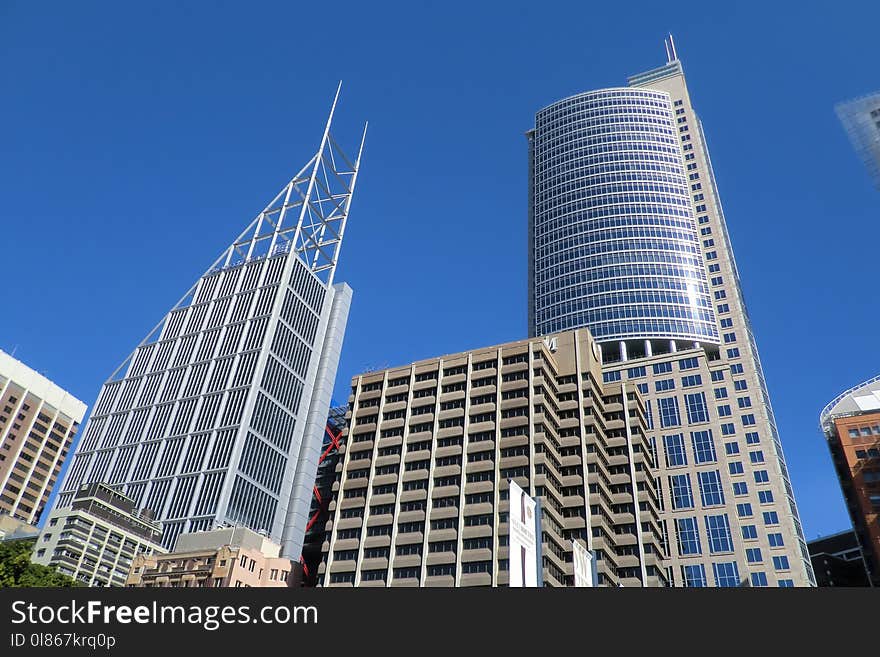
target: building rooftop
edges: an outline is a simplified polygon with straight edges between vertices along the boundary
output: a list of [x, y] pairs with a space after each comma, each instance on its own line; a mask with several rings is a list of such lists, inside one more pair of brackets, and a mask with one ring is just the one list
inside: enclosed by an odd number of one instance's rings
[[44, 402], [57, 409], [77, 423], [81, 422], [85, 414], [87, 405], [47, 378], [0, 349], [0, 375], [5, 377], [26, 388], [33, 394], [41, 398]]
[[833, 420], [840, 417], [851, 416], [874, 411], [880, 412], [880, 374], [846, 391], [838, 396], [823, 409], [820, 415], [820, 424], [824, 432], [828, 430]]

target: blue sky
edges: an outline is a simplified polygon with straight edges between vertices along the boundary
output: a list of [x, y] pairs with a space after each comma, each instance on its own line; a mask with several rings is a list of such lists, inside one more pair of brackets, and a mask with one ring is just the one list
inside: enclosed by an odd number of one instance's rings
[[102, 382], [222, 250], [314, 152], [336, 83], [344, 79], [336, 139], [353, 150], [363, 119], [371, 125], [337, 276], [356, 291], [335, 392], [345, 401], [349, 378], [363, 370], [526, 337], [526, 132], [537, 109], [563, 96], [599, 87], [624, 85], [627, 76], [664, 63], [663, 35], [673, 31], [697, 111], [704, 123], [748, 304], [808, 539], [844, 529], [849, 523], [825, 444], [817, 428], [817, 413], [835, 394], [878, 373], [876, 282], [880, 200], [833, 114], [834, 103], [880, 88], [876, 65], [877, 2], [836, 3], [834, 12], [798, 3], [711, 3], [664, 12], [660, 3], [508, 2], [379, 3], [193, 2], [181, 6], [110, 2], [0, 3], [0, 125], [0, 242], [5, 294], [0, 346], [92, 405]]

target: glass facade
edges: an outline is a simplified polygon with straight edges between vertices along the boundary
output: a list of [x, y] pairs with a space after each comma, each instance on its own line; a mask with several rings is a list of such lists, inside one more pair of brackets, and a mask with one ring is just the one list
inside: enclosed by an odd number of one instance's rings
[[690, 196], [690, 189], [669, 94], [651, 90], [621, 88], [579, 94], [551, 105], [537, 113], [535, 131], [530, 135], [533, 178], [532, 214], [533, 322], [530, 330], [537, 336], [587, 325], [597, 341], [659, 338], [718, 343], [718, 332]]
[[837, 105], [836, 112], [854, 148], [868, 170], [875, 187], [880, 188], [880, 91], [872, 94]]

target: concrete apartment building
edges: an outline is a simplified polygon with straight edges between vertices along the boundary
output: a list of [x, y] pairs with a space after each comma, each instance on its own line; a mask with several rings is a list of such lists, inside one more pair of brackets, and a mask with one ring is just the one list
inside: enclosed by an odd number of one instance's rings
[[83, 484], [75, 493], [70, 506], [54, 510], [49, 516], [35, 545], [32, 559], [34, 563], [50, 566], [90, 587], [124, 586], [131, 563], [137, 555], [164, 551], [161, 545], [161, 525], [153, 519], [149, 512], [137, 510], [132, 500], [105, 483]]
[[4, 352], [0, 350], [0, 513], [34, 524], [38, 522], [42, 509], [50, 495], [86, 410], [86, 405], [40, 374]]
[[299, 585], [301, 568], [286, 558], [280, 557], [280, 545], [245, 527], [228, 527], [209, 531], [183, 534], [179, 536], [173, 552], [165, 554], [139, 554], [133, 562], [126, 581], [126, 587], [284, 587]]
[[323, 586], [506, 586], [508, 582], [508, 481], [516, 481], [529, 495], [541, 497], [543, 509], [543, 580], [546, 587], [573, 585], [572, 540], [580, 540], [596, 551], [599, 586], [663, 586], [667, 584], [650, 451], [646, 444], [643, 405], [634, 387], [619, 383], [602, 385], [598, 349], [587, 330], [577, 330], [420, 361], [407, 366], [365, 373], [353, 378], [344, 438], [319, 577]]
[[864, 164], [875, 187], [880, 190], [880, 92], [876, 92], [852, 100], [840, 103], [834, 108], [846, 132], [849, 139], [857, 154]]
[[669, 579], [677, 586], [811, 586], [815, 583], [784, 456], [746, 307], [702, 126], [692, 105], [681, 62], [669, 37], [666, 65], [629, 78], [628, 86], [585, 92], [558, 101], [537, 112], [534, 129], [529, 132], [529, 335], [538, 336], [586, 326], [600, 346], [605, 382], [638, 387], [646, 406], [648, 440], [655, 457], [664, 540], [670, 559]]
[[832, 459], [872, 585], [880, 587], [880, 375], [842, 393], [824, 408], [820, 416], [820, 423], [831, 453]]
[[300, 557], [313, 494], [313, 486], [353, 290], [344, 283], [333, 282], [359, 166], [360, 150], [352, 165], [330, 135], [335, 99], [317, 152], [222, 253], [103, 385], [56, 501], [56, 508], [67, 508], [82, 483], [104, 482], [118, 487], [140, 509], [151, 509], [162, 526], [163, 545], [170, 550], [180, 534], [207, 530], [219, 525], [242, 525], [269, 535], [292, 560]]

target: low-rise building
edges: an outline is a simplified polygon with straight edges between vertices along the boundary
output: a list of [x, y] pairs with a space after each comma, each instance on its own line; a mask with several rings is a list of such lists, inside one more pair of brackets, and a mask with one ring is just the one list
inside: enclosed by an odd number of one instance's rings
[[82, 486], [77, 490], [70, 507], [56, 509], [49, 515], [35, 546], [32, 561], [39, 564], [53, 566], [63, 573], [91, 586], [123, 586], [135, 555], [165, 551], [161, 546], [161, 525], [153, 520], [152, 515], [148, 510], [138, 511], [131, 499], [105, 483], [90, 483]]
[[164, 554], [139, 555], [132, 564], [126, 583], [129, 587], [283, 587], [301, 585], [301, 565], [279, 556], [281, 547], [264, 536], [245, 527], [228, 527], [209, 531], [181, 534], [178, 538], [173, 552]]
[[818, 587], [865, 587], [871, 585], [869, 578], [865, 560], [856, 534], [851, 529], [839, 533], [818, 538], [808, 543], [808, 547]]

